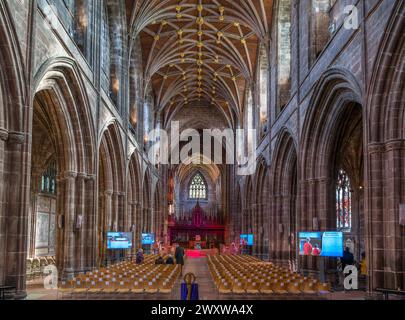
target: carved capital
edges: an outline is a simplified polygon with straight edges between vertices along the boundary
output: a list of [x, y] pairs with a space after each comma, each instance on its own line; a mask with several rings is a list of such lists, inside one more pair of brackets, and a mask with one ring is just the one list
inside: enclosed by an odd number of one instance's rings
[[64, 174], [64, 178], [67, 179], [74, 179], [78, 177], [78, 173], [73, 171], [66, 171]]
[[96, 181], [96, 177], [97, 178], [95, 174], [88, 174], [86, 178], [86, 180], [91, 181]]
[[396, 150], [400, 150], [404, 148], [405, 146], [405, 141], [403, 140], [393, 140], [388, 142], [387, 142], [386, 146], [386, 150], [389, 151]]
[[9, 136], [8, 130], [4, 129], [5, 128], [0, 128], [0, 140], [6, 141], [8, 140], [8, 136]]
[[17, 132], [9, 132], [8, 135], [8, 142], [12, 144], [23, 144], [25, 141], [25, 133]]
[[87, 180], [88, 176], [86, 173], [78, 173], [77, 176], [77, 178], [83, 180]]
[[380, 153], [384, 153], [385, 149], [383, 144], [378, 143], [368, 144], [368, 153], [371, 154]]
[[104, 195], [110, 197], [113, 195], [113, 191], [111, 190], [106, 190], [105, 192], [104, 190]]

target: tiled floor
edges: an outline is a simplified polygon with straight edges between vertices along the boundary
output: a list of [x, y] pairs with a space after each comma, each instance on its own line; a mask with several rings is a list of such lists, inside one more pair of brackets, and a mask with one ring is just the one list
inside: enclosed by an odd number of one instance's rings
[[[353, 291], [349, 292], [341, 291], [321, 296], [296, 296], [258, 295], [219, 295], [214, 284], [209, 271], [206, 257], [200, 258], [188, 258], [184, 267], [183, 275], [190, 272], [196, 275], [196, 280], [199, 286], [199, 290], [200, 300], [287, 300], [306, 299], [339, 300], [356, 300], [377, 299], [382, 296], [369, 295], [361, 291]], [[175, 286], [171, 295], [160, 295], [144, 294], [133, 296], [120, 296], [114, 295], [107, 297], [94, 296], [90, 299], [120, 299], [153, 300], [180, 300], [180, 285], [183, 280], [181, 276]], [[41, 279], [28, 284], [27, 288], [28, 294], [27, 300], [54, 300], [60, 298], [55, 290], [45, 290]], [[78, 299], [89, 299], [89, 297], [83, 296]], [[394, 296], [390, 299], [399, 299]], [[69, 298], [65, 296], [64, 299]]]

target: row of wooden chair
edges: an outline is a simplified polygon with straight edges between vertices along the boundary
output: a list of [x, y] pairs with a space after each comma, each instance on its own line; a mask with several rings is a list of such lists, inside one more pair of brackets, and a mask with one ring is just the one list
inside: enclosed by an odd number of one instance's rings
[[143, 294], [143, 293], [150, 294], [160, 293], [169, 295], [172, 291], [181, 270], [179, 266], [175, 265], [155, 265], [154, 262], [157, 256], [151, 255], [145, 258], [145, 262], [139, 265], [131, 261], [122, 262], [109, 267], [91, 271], [66, 281], [60, 282], [58, 293], [62, 295], [68, 294], [72, 297], [76, 295], [83, 295], [86, 297], [94, 297], [98, 295], [102, 295]]
[[295, 294], [320, 294], [330, 292], [330, 285], [322, 283], [312, 278], [306, 277], [270, 263], [263, 262], [253, 257], [237, 255], [231, 256], [210, 256], [208, 259], [209, 269], [220, 294]]

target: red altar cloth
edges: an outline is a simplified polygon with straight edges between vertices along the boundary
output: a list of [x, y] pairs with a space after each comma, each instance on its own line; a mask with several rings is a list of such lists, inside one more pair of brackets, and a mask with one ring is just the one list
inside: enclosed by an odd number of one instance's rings
[[205, 257], [210, 254], [213, 255], [219, 252], [218, 251], [217, 249], [197, 250], [191, 249], [187, 249], [186, 252], [186, 257], [191, 258], [198, 258]]

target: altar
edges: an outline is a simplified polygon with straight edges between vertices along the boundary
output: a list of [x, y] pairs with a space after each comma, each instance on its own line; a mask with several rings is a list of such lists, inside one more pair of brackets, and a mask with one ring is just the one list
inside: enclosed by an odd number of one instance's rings
[[171, 244], [178, 243], [187, 249], [198, 250], [202, 250], [218, 248], [221, 243], [224, 243], [224, 236], [225, 228], [219, 218], [209, 217], [203, 210], [198, 202], [197, 203], [190, 216], [177, 219], [170, 216], [168, 226], [168, 233]]

